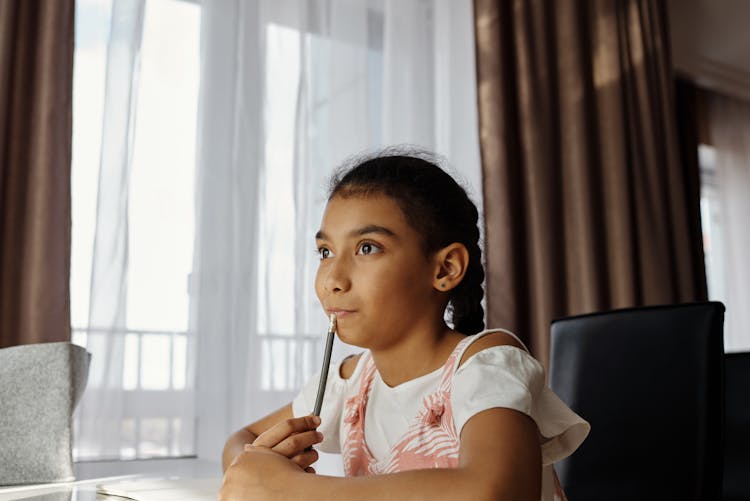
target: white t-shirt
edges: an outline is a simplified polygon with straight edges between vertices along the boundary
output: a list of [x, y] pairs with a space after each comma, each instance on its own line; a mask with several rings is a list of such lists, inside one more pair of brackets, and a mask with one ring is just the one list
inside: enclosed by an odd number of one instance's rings
[[[582, 443], [590, 429], [590, 425], [562, 402], [545, 383], [544, 368], [527, 351], [513, 346], [504, 345], [484, 349], [466, 360], [455, 372], [452, 383], [451, 400], [455, 429], [459, 435], [465, 423], [475, 414], [490, 408], [509, 408], [517, 410], [533, 418], [539, 429], [543, 465], [549, 465], [568, 456]], [[392, 446], [405, 434], [410, 424], [423, 406], [423, 397], [436, 391], [442, 375], [442, 368], [394, 387], [387, 386], [377, 372], [368, 399], [365, 418], [365, 432], [368, 447], [377, 461], [387, 458]], [[343, 434], [343, 410], [346, 401], [358, 393], [364, 357], [361, 357], [350, 379], [341, 379], [340, 366], [343, 360], [330, 366], [319, 430], [324, 434], [324, 440], [315, 447], [324, 452], [340, 453]], [[315, 374], [292, 403], [295, 416], [309, 415], [313, 408], [320, 375]], [[509, 332], [498, 328], [469, 336], [477, 339], [490, 332]]]

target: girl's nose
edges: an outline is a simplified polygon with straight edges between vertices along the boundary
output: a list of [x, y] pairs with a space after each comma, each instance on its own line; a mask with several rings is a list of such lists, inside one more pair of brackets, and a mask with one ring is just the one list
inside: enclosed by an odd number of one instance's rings
[[351, 284], [349, 269], [349, 265], [345, 259], [338, 258], [329, 265], [328, 273], [325, 278], [324, 285], [325, 289], [329, 292], [336, 293], [349, 291]]

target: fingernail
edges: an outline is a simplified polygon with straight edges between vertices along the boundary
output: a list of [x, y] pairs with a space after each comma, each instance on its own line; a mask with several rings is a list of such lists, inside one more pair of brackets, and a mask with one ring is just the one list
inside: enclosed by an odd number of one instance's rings
[[320, 432], [316, 432], [317, 439], [320, 441], [322, 441], [323, 437], [323, 434]]
[[313, 422], [316, 426], [320, 424], [321, 422], [321, 420], [319, 416], [313, 416], [312, 419]]

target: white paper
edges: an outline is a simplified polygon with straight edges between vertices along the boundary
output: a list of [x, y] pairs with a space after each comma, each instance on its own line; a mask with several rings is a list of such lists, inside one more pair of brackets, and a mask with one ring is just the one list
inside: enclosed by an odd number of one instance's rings
[[97, 494], [121, 497], [138, 501], [205, 500], [215, 501], [218, 497], [218, 493], [221, 487], [222, 478], [187, 479], [154, 479], [108, 483], [97, 485]]

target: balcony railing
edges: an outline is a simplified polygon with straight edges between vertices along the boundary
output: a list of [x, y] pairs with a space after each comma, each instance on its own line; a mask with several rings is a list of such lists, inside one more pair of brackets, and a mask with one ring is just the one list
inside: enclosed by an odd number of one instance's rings
[[[92, 367], [86, 391], [86, 399], [90, 402], [109, 402], [119, 398], [118, 406], [97, 409], [96, 416], [75, 416], [73, 453], [76, 460], [133, 459], [160, 457], [182, 457], [194, 454], [195, 413], [194, 386], [188, 379], [190, 333], [177, 331], [119, 330], [72, 328], [72, 341], [97, 353], [106, 353], [107, 349], [122, 350], [122, 374], [104, 376], [104, 367]], [[298, 391], [309, 375], [318, 370], [321, 357], [322, 339], [316, 335], [295, 336], [275, 334], [260, 334], [256, 338], [259, 383], [255, 393], [274, 393], [283, 398], [288, 398]], [[79, 433], [82, 426], [92, 426], [83, 419], [104, 421], [112, 432], [119, 434], [119, 449], [102, 452], [101, 444], [87, 444], [85, 436]]]

